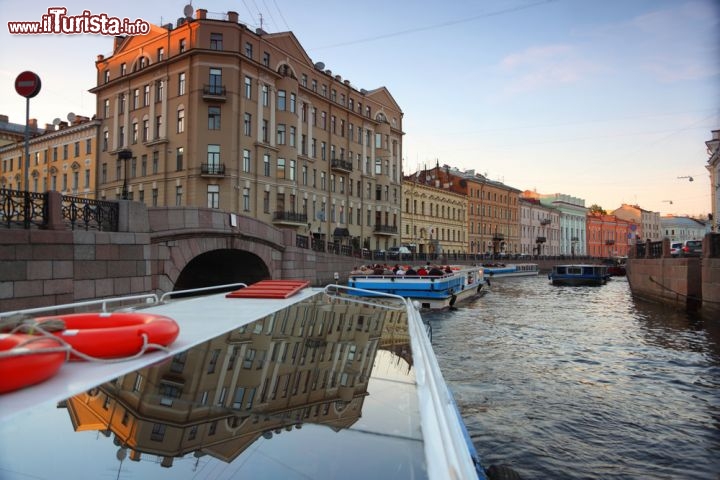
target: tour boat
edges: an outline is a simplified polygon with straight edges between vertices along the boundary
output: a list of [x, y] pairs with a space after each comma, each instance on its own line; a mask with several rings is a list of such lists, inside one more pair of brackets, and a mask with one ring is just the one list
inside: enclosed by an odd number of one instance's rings
[[483, 264], [484, 272], [487, 279], [494, 279], [508, 277], [531, 276], [537, 276], [539, 272], [538, 265], [536, 264], [507, 264], [488, 263]]
[[[281, 478], [288, 479], [383, 478], [404, 479], [493, 478], [483, 468], [442, 375], [417, 304], [402, 297], [374, 292], [373, 298], [346, 294], [347, 286], [331, 285], [324, 288], [267, 285], [239, 294], [246, 285], [234, 285], [157, 295], [152, 294], [97, 301], [105, 309], [171, 318], [180, 326], [177, 338], [167, 346], [127, 360], [66, 362], [56, 373], [29, 386], [0, 395], [0, 458], [3, 479], [52, 478], [171, 478], [180, 480], [202, 478]], [[62, 316], [61, 311], [85, 311], [92, 302], [1, 313], [0, 319], [33, 318], [38, 314]], [[472, 272], [472, 282], [456, 285], [459, 290], [479, 287], [480, 270], [433, 279], [439, 285]]]
[[438, 310], [453, 307], [460, 302], [481, 294], [485, 282], [484, 269], [481, 267], [451, 266], [437, 275], [399, 275], [391, 273], [384, 274], [364, 273], [351, 272], [348, 281], [348, 286], [360, 291], [351, 290], [352, 294], [362, 296], [373, 296], [379, 293], [388, 293], [419, 302], [421, 309]]
[[553, 285], [576, 286], [595, 286], [604, 285], [607, 281], [609, 277], [606, 265], [586, 264], [573, 264], [569, 265], [555, 265], [548, 277]]

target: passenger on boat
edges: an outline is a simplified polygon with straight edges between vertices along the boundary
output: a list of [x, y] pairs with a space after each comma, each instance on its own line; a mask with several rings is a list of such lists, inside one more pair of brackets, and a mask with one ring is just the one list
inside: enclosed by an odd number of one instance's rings
[[382, 266], [378, 264], [375, 264], [373, 268], [373, 274], [378, 275], [383, 275], [385, 272], [385, 268]]
[[417, 271], [417, 275], [423, 276], [428, 275], [428, 271], [425, 267], [421, 266]]
[[419, 275], [418, 271], [414, 270], [412, 266], [410, 266], [405, 273], [405, 275]]
[[401, 266], [396, 266], [395, 273], [397, 275], [405, 275], [406, 273], [405, 269]]
[[442, 276], [444, 273], [441, 269], [436, 266], [432, 266], [429, 271], [428, 274], [428, 275], [433, 276]]
[[358, 266], [354, 266], [353, 270], [349, 273], [352, 275], [361, 275], [366, 273], [365, 268], [364, 266], [360, 267]]
[[444, 270], [445, 273], [452, 273], [452, 270], [450, 266], [448, 265], [447, 265]]

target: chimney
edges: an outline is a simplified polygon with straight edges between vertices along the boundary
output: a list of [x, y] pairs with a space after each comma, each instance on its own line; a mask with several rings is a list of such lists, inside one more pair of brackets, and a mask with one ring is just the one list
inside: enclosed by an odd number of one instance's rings
[[0, 122], [4, 122], [8, 123], [9, 121], [9, 117], [6, 115], [0, 115]]
[[46, 132], [53, 131], [55, 130], [55, 126], [52, 124], [45, 123], [45, 130]]
[[34, 131], [37, 131], [37, 119], [33, 118], [32, 118], [28, 120], [28, 122], [29, 128]]
[[228, 21], [234, 23], [238, 23], [239, 17], [237, 12], [232, 11], [228, 11]]
[[196, 16], [195, 14], [196, 19], [200, 20], [202, 19], [206, 19], [207, 11], [206, 9], [197, 9], [196, 12]]
[[120, 47], [124, 41], [126, 37], [124, 36], [115, 36], [114, 39], [114, 43], [113, 52], [117, 52]]

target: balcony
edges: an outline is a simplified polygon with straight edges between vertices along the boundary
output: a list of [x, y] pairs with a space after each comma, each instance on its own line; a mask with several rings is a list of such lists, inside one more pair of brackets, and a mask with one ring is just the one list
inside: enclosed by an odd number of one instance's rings
[[273, 223], [281, 225], [298, 227], [301, 226], [307, 226], [308, 222], [307, 214], [300, 213], [289, 211], [276, 211], [273, 215]]
[[388, 236], [397, 235], [398, 231], [398, 227], [394, 225], [388, 225], [376, 224], [374, 228], [373, 233], [377, 235], [386, 235]]
[[546, 243], [546, 237], [542, 237], [538, 236], [536, 239], [536, 243], [542, 244], [540, 243]]
[[611, 239], [609, 239], [605, 241], [605, 245], [613, 245], [615, 244], [615, 240]]
[[500, 242], [504, 241], [504, 234], [500, 233], [495, 233], [492, 239], [495, 242]]
[[226, 99], [226, 90], [224, 85], [207, 84], [203, 86], [203, 100], [213, 101], [218, 102], [216, 101], [224, 102]]
[[343, 173], [352, 173], [353, 169], [353, 166], [351, 161], [339, 159], [331, 159], [331, 166], [332, 170], [337, 171]]
[[206, 177], [225, 177], [225, 164], [214, 164], [202, 163], [201, 166], [201, 176]]
[[551, 219], [547, 218], [546, 219], [542, 219], [540, 222], [540, 225], [545, 226], [550, 224], [551, 223]]

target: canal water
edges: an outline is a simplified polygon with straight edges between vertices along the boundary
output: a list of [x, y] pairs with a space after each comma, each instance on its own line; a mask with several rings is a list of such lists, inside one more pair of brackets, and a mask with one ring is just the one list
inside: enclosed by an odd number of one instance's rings
[[534, 277], [494, 280], [487, 294], [453, 311], [424, 314], [433, 327], [433, 344], [443, 373], [450, 386], [484, 465], [508, 464], [525, 479], [720, 479], [720, 318], [715, 324], [632, 298], [626, 278], [615, 278], [602, 287], [559, 287], [550, 285], [546, 275]]

